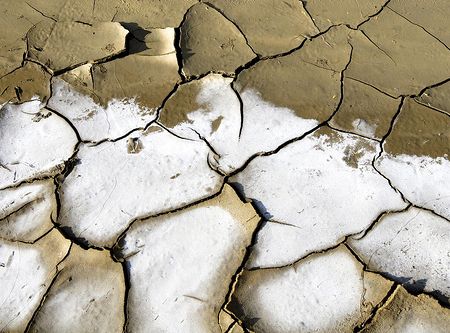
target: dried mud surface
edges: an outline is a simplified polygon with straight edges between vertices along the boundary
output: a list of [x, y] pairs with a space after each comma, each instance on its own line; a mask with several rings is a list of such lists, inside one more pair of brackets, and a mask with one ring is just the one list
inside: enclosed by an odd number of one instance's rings
[[448, 332], [450, 313], [450, 40], [448, 0], [394, 0], [283, 0], [126, 0], [19, 0], [2, 3], [0, 15], [0, 332], [190, 332], [194, 333], [387, 332]]

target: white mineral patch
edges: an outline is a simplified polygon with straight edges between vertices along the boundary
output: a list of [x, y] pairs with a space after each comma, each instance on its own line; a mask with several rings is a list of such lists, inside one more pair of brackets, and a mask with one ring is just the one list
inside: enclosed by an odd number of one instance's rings
[[68, 123], [63, 119], [45, 109], [40, 109], [40, 101], [35, 101], [18, 105], [8, 104], [1, 109], [0, 116], [0, 189], [13, 185], [32, 178], [53, 175], [63, 169], [63, 164], [73, 153], [77, 140], [76, 135]]
[[69, 250], [70, 242], [64, 239], [62, 235], [57, 231], [52, 231], [33, 245], [14, 242], [0, 241], [0, 279], [1, 283], [0, 294], [0, 332], [24, 332], [27, 324], [40, 302], [42, 297], [49, 287], [52, 280], [56, 273], [56, 266], [64, 257]]
[[54, 78], [52, 84], [53, 94], [48, 104], [48, 106], [67, 118], [76, 128], [82, 140], [95, 142], [107, 139], [115, 139], [124, 135], [136, 128], [144, 127], [156, 118], [156, 110], [143, 107], [138, 104], [134, 97], [130, 96], [130, 98], [121, 100], [115, 99], [110, 100], [106, 108], [96, 103], [91, 96], [80, 93], [68, 83], [59, 78]]
[[360, 232], [369, 226], [382, 212], [401, 209], [406, 206], [400, 195], [391, 188], [386, 180], [376, 172], [371, 163], [378, 150], [378, 146], [375, 141], [361, 138], [355, 135], [330, 130], [323, 132], [315, 132], [301, 140], [287, 146], [274, 155], [254, 159], [245, 170], [230, 179], [241, 185], [246, 197], [256, 201], [267, 218], [281, 223], [266, 223], [258, 234], [257, 242], [247, 267], [273, 267], [291, 263], [314, 251], [324, 250], [343, 240], [345, 236]]
[[134, 332], [179, 332], [206, 333], [221, 332], [218, 320], [220, 309], [225, 300], [232, 277], [243, 260], [246, 248], [250, 243], [253, 231], [260, 219], [250, 204], [244, 204], [227, 184], [222, 193], [217, 197], [182, 211], [138, 222], [132, 226], [123, 241], [124, 245], [122, 253], [130, 270], [131, 286], [128, 302], [129, 323], [128, 328]]
[[[324, 254], [314, 255], [297, 264], [280, 269], [263, 269], [252, 271], [247, 271], [241, 276], [234, 296], [242, 309], [244, 322], [253, 322], [252, 328], [255, 332], [268, 333], [301, 332], [353, 332], [353, 327], [368, 317], [372, 307], [365, 304], [377, 304], [384, 297], [367, 291], [372, 287], [385, 289], [384, 284], [363, 284], [362, 266], [345, 247], [341, 246]], [[376, 296], [370, 300], [368, 296]]]
[[[292, 110], [284, 107], [278, 107], [264, 100], [256, 90], [246, 89], [240, 94], [244, 107], [243, 111], [242, 130], [240, 137], [241, 117], [239, 100], [230, 85], [233, 80], [212, 74], [202, 79], [201, 89], [197, 97], [197, 103], [207, 105], [207, 109], [199, 109], [187, 114], [188, 121], [181, 123], [174, 127], [174, 131], [182, 136], [192, 138], [199, 137], [191, 130], [193, 129], [203, 136], [221, 157], [212, 162], [215, 167], [225, 173], [229, 173], [241, 167], [249, 157], [258, 153], [274, 150], [280, 145], [293, 138], [298, 137], [318, 125], [317, 119], [304, 119], [296, 116]], [[213, 121], [219, 121], [217, 129], [213, 130]]]
[[89, 242], [98, 246], [112, 246], [116, 239], [132, 220], [139, 217], [152, 215], [176, 209], [212, 195], [218, 192], [222, 183], [222, 177], [208, 167], [207, 161], [208, 147], [202, 142], [180, 139], [156, 126], [152, 126], [144, 133], [140, 132], [132, 134], [116, 142], [106, 142], [97, 146], [81, 145], [77, 156], [80, 160], [61, 186], [61, 209], [59, 221], [63, 226], [70, 227], [76, 237], [85, 238]]
[[431, 292], [437, 290], [445, 296], [450, 298], [450, 255], [450, 223], [444, 219], [428, 211], [415, 208], [411, 208], [404, 212], [390, 214], [381, 219], [369, 233], [361, 239], [351, 239], [350, 244], [371, 270], [382, 272], [401, 282], [415, 285], [419, 290], [424, 286], [425, 291]]
[[434, 158], [426, 156], [412, 156], [403, 154], [397, 156], [393, 156], [389, 154], [383, 154], [376, 162], [376, 166], [379, 171], [391, 180], [392, 184], [402, 192], [408, 200], [418, 206], [430, 209], [450, 220], [450, 165], [449, 156], [445, 157]]
[[370, 138], [375, 137], [376, 127], [377, 126], [371, 126], [369, 123], [362, 119], [355, 119], [352, 123], [353, 128], [355, 133], [358, 134], [365, 136]]
[[53, 227], [52, 218], [56, 220], [56, 208], [55, 187], [52, 180], [35, 181], [31, 184], [26, 183], [18, 187], [11, 188], [0, 191], [0, 238], [13, 241], [32, 242], [47, 232]]

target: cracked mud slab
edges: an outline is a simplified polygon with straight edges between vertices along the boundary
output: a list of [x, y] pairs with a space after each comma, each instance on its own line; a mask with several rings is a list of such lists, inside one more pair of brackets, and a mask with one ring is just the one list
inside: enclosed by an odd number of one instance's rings
[[37, 181], [30, 184], [26, 183], [14, 188], [5, 189], [0, 191], [0, 238], [4, 240], [32, 243], [44, 235], [54, 227], [52, 221], [56, 219], [57, 213], [57, 204], [55, 194], [55, 186], [52, 179]]
[[24, 181], [55, 175], [64, 168], [64, 161], [72, 157], [77, 141], [76, 134], [65, 120], [47, 109], [41, 107], [39, 99], [17, 105], [9, 104], [1, 109], [0, 118], [0, 140], [2, 148], [0, 152], [0, 188], [12, 186]]
[[304, 0], [78, 0], [6, 0], [0, 7], [0, 320], [0, 332], [185, 332], [189, 333], [392, 332], [449, 332], [450, 162], [450, 7], [447, 0]]
[[61, 207], [58, 223], [68, 228], [75, 237], [85, 239], [87, 243], [97, 246], [112, 246], [118, 237], [132, 221], [138, 218], [149, 216], [180, 208], [218, 193], [224, 179], [208, 167], [207, 161], [208, 147], [205, 143], [179, 139], [158, 126], [154, 125], [145, 130], [133, 133], [124, 138], [114, 142], [108, 142], [95, 146], [84, 144], [80, 146], [73, 169], [63, 182], [59, 191]]
[[324, 254], [313, 255], [296, 264], [278, 269], [263, 269], [251, 271], [245, 271], [240, 278], [233, 300], [229, 305], [229, 309], [238, 313], [245, 323], [256, 332], [353, 332], [353, 327], [368, 318], [373, 307], [381, 301], [390, 288], [390, 282], [374, 275], [366, 275], [363, 271], [363, 267], [343, 245]]
[[[227, 295], [231, 278], [244, 258], [246, 247], [250, 244], [253, 233], [260, 219], [250, 203], [242, 203], [230, 185], [226, 185], [220, 195], [214, 198], [176, 213], [172, 213], [136, 222], [119, 243], [120, 256], [126, 261], [131, 279], [131, 287], [128, 298], [129, 329], [136, 332], [160, 331], [169, 332], [221, 332], [218, 320], [219, 311]], [[152, 299], [147, 299], [144, 295], [152, 295]]]
[[425, 291], [434, 295], [443, 302], [449, 303], [450, 293], [450, 287], [448, 283], [450, 279], [450, 256], [450, 245], [448, 241], [450, 234], [450, 225], [448, 221], [428, 211], [410, 207], [406, 212], [386, 214], [366, 235], [360, 239], [356, 236], [350, 240], [349, 244], [366, 264], [369, 269], [386, 274], [390, 278], [405, 285], [415, 291]]
[[376, 142], [353, 135], [324, 128], [313, 133], [304, 138], [281, 149], [277, 154], [255, 158], [245, 169], [231, 179], [242, 191], [245, 196], [254, 200], [267, 221], [258, 234], [257, 241], [247, 267], [271, 267], [289, 264], [312, 252], [324, 250], [340, 242], [348, 235], [360, 232], [370, 226], [375, 219], [384, 211], [397, 210], [407, 207], [400, 195], [390, 187], [388, 181], [373, 168], [372, 161], [378, 150]]
[[443, 308], [433, 299], [424, 295], [414, 296], [407, 293], [403, 288], [399, 287], [389, 301], [389, 303], [383, 307], [375, 317], [374, 321], [361, 332], [411, 332], [415, 333], [422, 332], [430, 332], [443, 333], [448, 331], [448, 326], [450, 323], [450, 313], [448, 309]]
[[28, 33], [28, 57], [42, 64], [56, 72], [70, 68], [76, 67], [84, 63], [97, 61], [117, 54], [125, 50], [125, 38], [128, 32], [118, 23], [108, 23], [108, 22], [89, 25], [80, 22], [76, 22], [63, 21], [65, 22], [40, 23], [36, 24]]
[[27, 244], [18, 242], [4, 241], [0, 241], [0, 274], [2, 283], [2, 287], [0, 291], [0, 302], [2, 310], [0, 314], [1, 331], [5, 332], [23, 332], [31, 319], [34, 312], [38, 307], [42, 298], [50, 286], [57, 273], [57, 264], [65, 258], [70, 246], [70, 241], [66, 240], [58, 231], [54, 230], [33, 244]]
[[125, 284], [123, 272], [121, 265], [113, 261], [108, 251], [85, 250], [76, 245], [72, 245], [69, 256], [58, 266], [59, 273], [37, 314], [30, 324], [29, 332], [90, 332], [94, 329], [103, 332], [122, 332], [124, 325], [125, 317], [122, 305], [124, 301], [125, 291]]

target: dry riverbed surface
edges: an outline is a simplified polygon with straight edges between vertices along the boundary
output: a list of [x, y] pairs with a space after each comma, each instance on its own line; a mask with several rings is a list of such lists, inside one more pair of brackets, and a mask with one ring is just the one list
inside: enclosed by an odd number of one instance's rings
[[450, 332], [450, 5], [449, 0], [278, 0], [3, 0], [0, 15], [0, 332], [190, 332], [194, 333], [395, 332], [421, 333]]

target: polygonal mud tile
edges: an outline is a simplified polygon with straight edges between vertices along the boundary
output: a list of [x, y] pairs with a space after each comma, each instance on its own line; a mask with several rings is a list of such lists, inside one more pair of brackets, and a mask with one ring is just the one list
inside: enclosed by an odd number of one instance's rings
[[97, 146], [81, 145], [77, 156], [78, 161], [69, 175], [65, 178], [60, 190], [61, 210], [58, 222], [71, 230], [75, 237], [86, 239], [89, 243], [98, 246], [112, 246], [117, 238], [135, 218], [152, 215], [177, 209], [217, 193], [224, 179], [208, 167], [207, 161], [208, 147], [202, 142], [181, 139], [156, 126], [151, 126], [147, 131], [134, 133], [116, 142], [106, 142]]
[[0, 34], [0, 78], [13, 71], [21, 66], [27, 51], [27, 35], [30, 29], [36, 24], [40, 22], [53, 22], [40, 13], [34, 9], [25, 1], [3, 1], [0, 10], [0, 29], [3, 33]]
[[125, 38], [128, 32], [118, 23], [109, 22], [97, 23], [90, 25], [79, 22], [61, 21], [63, 22], [42, 22], [32, 27], [28, 35], [28, 57], [41, 63], [56, 72], [81, 65], [85, 63], [92, 62], [107, 58], [126, 50], [125, 42]]
[[6, 104], [1, 110], [0, 115], [0, 156], [0, 189], [16, 184], [28, 179], [53, 175], [62, 171], [64, 162], [71, 157], [78, 140], [75, 133], [67, 122], [62, 118], [46, 109], [40, 109], [40, 101], [37, 100], [17, 105]]
[[41, 181], [36, 181], [30, 184], [26, 183], [18, 187], [6, 189], [0, 191], [0, 238], [4, 240], [27, 242], [33, 242], [50, 230], [53, 226], [52, 220], [56, 220], [56, 213], [57, 205], [55, 195], [55, 188], [53, 180], [45, 180]]
[[389, 302], [377, 312], [373, 321], [361, 332], [368, 333], [402, 332], [419, 333], [432, 332], [435, 333], [446, 333], [450, 324], [450, 310], [439, 305], [437, 301], [425, 295], [414, 296], [407, 293], [401, 286], [396, 291], [390, 298]]
[[378, 150], [378, 146], [375, 141], [332, 130], [325, 127], [299, 141], [289, 144], [277, 153], [269, 156], [257, 157], [241, 172], [229, 180], [240, 185], [245, 197], [254, 199], [265, 216], [269, 220], [258, 233], [257, 241], [247, 267], [273, 267], [291, 263], [314, 251], [324, 250], [342, 241], [345, 236], [359, 232], [367, 228], [382, 212], [401, 209], [406, 206], [399, 194], [390, 187], [388, 181], [373, 168], [372, 161]]
[[300, 45], [303, 41], [319, 32], [304, 9], [301, 1], [289, 0], [278, 2], [266, 0], [233, 1], [225, 0], [210, 0], [205, 2], [220, 11], [224, 16], [237, 25], [246, 37], [249, 44], [256, 53], [263, 56], [268, 56], [286, 52]]
[[124, 23], [134, 23], [144, 27], [157, 27], [161, 28], [179, 26], [188, 8], [198, 2], [197, 0], [146, 0], [144, 6], [141, 0], [129, 0], [125, 1], [121, 0], [86, 0], [68, 1], [64, 2], [56, 0], [28, 0], [27, 2], [35, 8], [57, 21], [79, 21], [91, 24], [98, 22], [103, 22], [110, 21]]
[[172, 28], [165, 29], [135, 30], [136, 37], [130, 43], [130, 49], [134, 54], [102, 64], [82, 66], [53, 80], [53, 95], [49, 102], [49, 106], [70, 120], [77, 129], [82, 139], [96, 142], [106, 139], [115, 139], [124, 135], [136, 128], [143, 128], [156, 118], [157, 112], [163, 101], [173, 89], [179, 79], [178, 66], [174, 45], [174, 32]]
[[167, 332], [222, 332], [218, 320], [220, 310], [225, 301], [233, 276], [240, 266], [250, 242], [254, 231], [260, 219], [249, 203], [243, 203], [230, 186], [225, 185], [221, 194], [214, 198], [178, 212], [135, 222], [119, 244], [117, 251], [126, 261], [131, 281], [131, 288], [129, 292], [128, 307], [129, 319], [128, 328], [134, 332], [162, 331]]
[[50, 286], [52, 281], [57, 273], [57, 265], [66, 255], [70, 246], [70, 242], [63, 237], [58, 231], [54, 230], [33, 244], [27, 244], [16, 242], [0, 241], [0, 279], [2, 282], [2, 288], [0, 288], [0, 302], [1, 306], [0, 317], [0, 331], [5, 332], [24, 332], [28, 322], [30, 321], [42, 298]]
[[324, 31], [333, 25], [346, 24], [354, 28], [355, 28], [366, 20], [372, 15], [376, 14], [386, 2], [386, 0], [342, 0], [338, 2], [331, 0], [304, 0], [303, 3], [305, 8], [311, 16], [316, 26], [322, 31]]
[[255, 55], [247, 44], [245, 38], [235, 25], [227, 19], [217, 10], [202, 3], [200, 3], [190, 8], [181, 27], [180, 45], [183, 59], [183, 71], [188, 77], [195, 76], [212, 71], [217, 72], [233, 73], [239, 67], [249, 62]]
[[338, 110], [329, 123], [335, 128], [354, 133], [370, 138], [377, 139], [382, 139], [388, 132], [390, 128], [392, 120], [398, 110], [400, 103], [400, 99], [395, 99], [367, 85], [357, 81], [349, 79], [344, 79], [344, 94], [343, 101]]
[[410, 207], [407, 211], [400, 213], [393, 213], [385, 216], [361, 239], [357, 236], [350, 240], [350, 246], [357, 252], [359, 257], [366, 263], [369, 269], [380, 272], [399, 282], [407, 285], [414, 290], [421, 291], [433, 292], [444, 301], [450, 299], [450, 256], [450, 222], [428, 211]]
[[8, 102], [13, 103], [20, 103], [33, 100], [39, 100], [45, 103], [50, 96], [50, 83], [51, 75], [40, 66], [34, 63], [26, 62], [24, 65], [11, 73], [1, 78], [0, 79], [0, 107]]
[[445, 113], [450, 116], [450, 82], [425, 90], [421, 95], [415, 98], [416, 101], [420, 103], [430, 107], [438, 111]]
[[346, 73], [347, 77], [354, 78], [369, 84], [394, 97], [402, 95], [413, 95], [418, 94], [424, 88], [445, 80], [450, 76], [450, 50], [420, 27], [408, 21], [391, 10], [387, 7], [382, 13], [373, 18], [367, 23], [361, 26], [360, 30], [352, 34], [351, 44], [354, 48], [352, 60]]
[[[193, 139], [199, 137], [193, 130], [208, 141], [219, 155], [217, 159], [211, 161], [212, 165], [224, 173], [229, 173], [241, 167], [252, 155], [276, 149], [280, 145], [294, 138], [301, 136], [329, 118], [335, 111], [339, 102], [341, 85], [340, 77], [349, 59], [350, 46], [347, 42], [347, 28], [340, 28], [332, 30], [322, 38], [306, 43], [303, 48], [288, 56], [259, 62], [254, 66], [241, 72], [238, 77], [235, 86], [240, 96], [238, 97], [230, 85], [232, 80], [216, 75], [210, 75], [202, 79], [181, 85], [178, 89], [168, 100], [160, 116], [160, 121], [179, 135]], [[240, 108], [242, 102], [242, 115]]]
[[389, 178], [393, 185], [401, 191], [409, 201], [419, 206], [430, 209], [450, 220], [450, 170], [450, 120], [449, 116], [417, 103], [407, 98], [391, 133], [386, 139], [381, 157], [376, 161], [375, 165], [385, 176]]
[[423, 0], [411, 0], [407, 1], [397, 0], [390, 0], [387, 7], [413, 23], [418, 25], [447, 46], [450, 47], [450, 32], [448, 28], [448, 18], [450, 14], [450, 8], [446, 0], [435, 0], [431, 3]]
[[226, 308], [234, 312], [245, 324], [256, 332], [268, 332], [272, 333], [285, 332], [353, 332], [353, 328], [369, 317], [374, 305], [380, 303], [390, 289], [391, 282], [365, 274], [361, 265], [344, 246], [339, 247], [322, 254], [315, 254], [294, 265], [276, 269], [263, 269], [251, 271], [246, 271], [240, 276], [230, 304]]
[[122, 267], [120, 263], [114, 263], [108, 251], [84, 250], [73, 244], [69, 256], [57, 267], [60, 271], [30, 327], [29, 332], [71, 332], [75, 333], [96, 331], [101, 332], [123, 332], [125, 318], [124, 311], [125, 281]]

